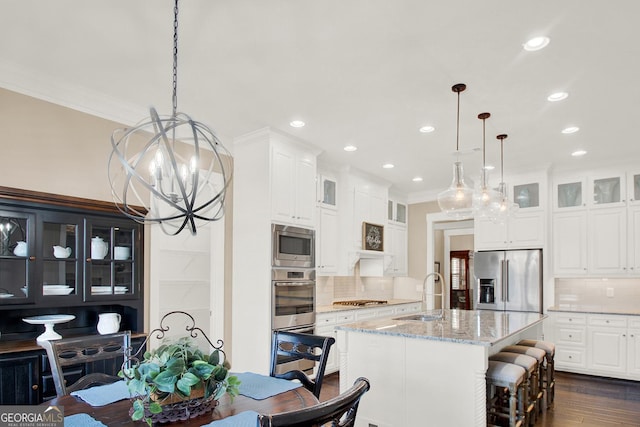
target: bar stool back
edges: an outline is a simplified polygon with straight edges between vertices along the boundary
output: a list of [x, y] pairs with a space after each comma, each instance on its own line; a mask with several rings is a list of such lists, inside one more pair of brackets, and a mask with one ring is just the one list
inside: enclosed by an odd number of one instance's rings
[[[525, 411], [524, 404], [524, 383], [526, 376], [525, 369], [514, 364], [491, 360], [489, 360], [489, 366], [486, 374], [487, 392], [487, 425], [491, 425], [491, 421], [494, 417], [507, 418], [509, 422], [509, 427], [516, 427], [522, 425]], [[507, 388], [509, 395], [508, 414], [501, 410], [499, 403], [498, 388]]]
[[544, 388], [546, 392], [546, 404], [547, 408], [551, 408], [553, 405], [555, 393], [554, 357], [555, 355], [555, 344], [549, 341], [533, 340], [529, 339], [527, 340], [522, 340], [517, 344], [519, 345], [532, 347], [544, 350], [546, 354], [543, 370], [544, 374]]

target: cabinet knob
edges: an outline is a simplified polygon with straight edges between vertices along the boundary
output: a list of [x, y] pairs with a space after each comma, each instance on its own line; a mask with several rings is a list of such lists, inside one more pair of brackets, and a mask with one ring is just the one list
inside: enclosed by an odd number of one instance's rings
[[626, 334], [622, 334], [623, 339], [625, 336], [626, 338]]
[[569, 338], [572, 338], [572, 335], [569, 335]]
[[38, 387], [40, 387], [36, 384], [35, 384], [31, 386], [32, 390], [38, 390]]
[[569, 318], [570, 323], [572, 320], [572, 318]]
[[29, 258], [27, 258], [31, 261], [34, 261], [36, 259], [35, 256], [29, 256]]
[[567, 357], [570, 359], [572, 359], [572, 356], [570, 355]]
[[606, 320], [606, 323], [610, 323], [610, 321], [608, 320]]

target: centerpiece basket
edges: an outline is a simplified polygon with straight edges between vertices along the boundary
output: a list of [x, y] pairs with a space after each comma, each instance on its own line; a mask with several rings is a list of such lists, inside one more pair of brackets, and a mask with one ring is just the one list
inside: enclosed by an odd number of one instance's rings
[[[119, 375], [125, 379], [132, 397], [132, 407], [129, 412], [132, 420], [145, 420], [148, 425], [182, 421], [202, 415], [213, 410], [222, 396], [227, 393], [232, 398], [238, 395], [239, 382], [237, 377], [229, 375], [230, 365], [222, 349], [224, 341], [218, 340], [214, 345], [203, 330], [196, 326], [194, 318], [188, 313], [181, 311], [171, 311], [160, 320], [160, 327], [151, 331], [140, 347], [134, 354], [130, 351]], [[188, 322], [186, 326], [187, 335], [175, 340], [167, 340], [164, 335], [171, 329], [167, 324], [168, 316], [186, 316]], [[212, 350], [209, 354], [204, 354], [193, 340], [202, 335]], [[152, 336], [163, 342], [156, 350], [145, 351], [141, 361], [140, 356]]]

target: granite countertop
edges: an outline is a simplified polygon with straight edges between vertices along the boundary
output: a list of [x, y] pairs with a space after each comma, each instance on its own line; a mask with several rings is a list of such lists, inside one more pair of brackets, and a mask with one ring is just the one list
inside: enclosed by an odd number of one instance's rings
[[[374, 304], [362, 306], [340, 305], [332, 305], [320, 306], [316, 307], [316, 313], [327, 313], [345, 311], [354, 310], [358, 310], [384, 307], [394, 305], [414, 303], [421, 303], [421, 300], [399, 299], [390, 299], [384, 304]], [[340, 300], [343, 301], [352, 299], [354, 300], [367, 299], [369, 298], [346, 298]], [[370, 298], [373, 300], [378, 298]]]
[[[449, 310], [445, 311], [445, 320], [420, 321], [412, 320], [400, 320], [396, 318], [390, 318], [362, 321], [335, 327], [339, 330], [352, 331], [377, 334], [462, 343], [486, 346], [491, 346], [527, 328], [542, 322], [548, 316], [538, 313], [489, 311], [489, 310]], [[440, 309], [412, 314], [440, 314]]]
[[631, 309], [631, 308], [626, 309], [622, 308], [615, 309], [598, 305], [587, 305], [565, 304], [553, 306], [548, 308], [548, 311], [557, 312], [570, 312], [574, 313], [597, 314], [627, 315], [633, 315], [640, 316], [640, 308]]

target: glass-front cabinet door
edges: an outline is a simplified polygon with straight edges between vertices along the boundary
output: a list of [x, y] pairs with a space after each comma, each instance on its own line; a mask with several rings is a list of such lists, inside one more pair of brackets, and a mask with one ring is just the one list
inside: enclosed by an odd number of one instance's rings
[[318, 196], [318, 202], [321, 206], [330, 208], [335, 209], [337, 208], [337, 180], [330, 176], [321, 174], [318, 179], [318, 186], [317, 190]]
[[39, 222], [41, 231], [37, 246], [38, 256], [42, 270], [42, 295], [45, 299], [58, 298], [65, 296], [77, 298], [81, 293], [81, 264], [83, 247], [81, 243], [82, 239], [82, 221], [76, 216], [65, 216], [61, 214], [43, 215]]
[[572, 208], [581, 208], [586, 206], [585, 191], [585, 179], [569, 179], [561, 181], [555, 183], [554, 188], [554, 208], [562, 210]]
[[519, 205], [520, 209], [532, 208], [536, 208], [540, 207], [540, 184], [537, 182], [532, 182], [534, 183], [518, 184], [513, 186], [513, 201]]
[[591, 184], [591, 202], [593, 206], [601, 206], [612, 207], [618, 205], [622, 206], [626, 204], [625, 195], [625, 177], [622, 173], [621, 175], [615, 175], [595, 176], [590, 180]]
[[34, 228], [35, 218], [32, 214], [8, 211], [0, 211], [0, 304], [22, 304], [33, 301], [35, 296], [32, 290], [34, 273]]
[[640, 204], [640, 172], [635, 173], [629, 173], [627, 181], [628, 191], [628, 199], [631, 204]]
[[139, 281], [140, 273], [137, 269], [136, 260], [140, 253], [140, 236], [137, 228], [130, 223], [114, 224], [105, 224], [87, 220], [86, 225], [85, 251], [87, 255], [85, 262], [85, 299], [99, 299], [105, 296], [113, 297], [120, 296], [124, 299], [130, 298], [139, 292]]

